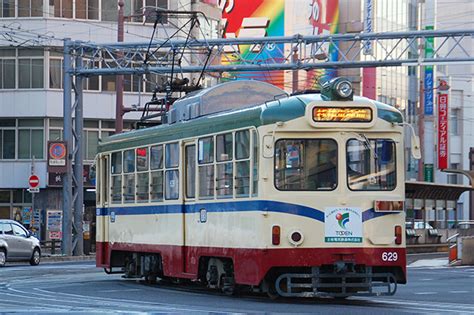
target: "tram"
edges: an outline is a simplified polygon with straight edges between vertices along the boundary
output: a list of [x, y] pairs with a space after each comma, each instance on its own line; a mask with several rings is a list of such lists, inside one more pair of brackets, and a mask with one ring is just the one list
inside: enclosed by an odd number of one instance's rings
[[161, 125], [112, 136], [100, 142], [97, 158], [97, 230], [96, 265], [109, 273], [122, 273], [127, 277], [142, 277], [150, 281], [161, 279], [181, 282], [188, 280], [231, 293], [239, 289], [266, 292], [271, 296], [300, 297], [344, 297], [356, 295], [393, 295], [398, 285], [406, 283], [405, 217], [404, 208], [404, 136], [402, 115], [397, 109], [370, 99], [353, 96], [352, 84], [344, 78], [336, 78], [322, 84], [321, 93], [305, 93], [290, 95], [270, 84], [256, 81], [234, 81], [191, 93], [174, 103]]

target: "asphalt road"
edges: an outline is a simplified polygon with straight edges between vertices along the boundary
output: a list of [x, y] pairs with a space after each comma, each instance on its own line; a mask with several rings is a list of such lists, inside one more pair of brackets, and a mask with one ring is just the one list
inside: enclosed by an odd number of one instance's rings
[[212, 291], [190, 287], [179, 287], [175, 285], [147, 285], [143, 281], [124, 279], [119, 275], [107, 275], [95, 267], [93, 262], [79, 262], [45, 263], [35, 267], [16, 264], [0, 268], [0, 313], [50, 314], [54, 313], [99, 314], [115, 313], [192, 314], [267, 314], [271, 313], [288, 314], [316, 314], [320, 313], [341, 314], [398, 314], [402, 313], [457, 314], [474, 313], [474, 267], [445, 267], [439, 258], [416, 261], [417, 267], [408, 267], [409, 285], [400, 286], [396, 295], [392, 297], [350, 298], [342, 301], [331, 299], [284, 299], [273, 301], [262, 295], [250, 295], [231, 297]]

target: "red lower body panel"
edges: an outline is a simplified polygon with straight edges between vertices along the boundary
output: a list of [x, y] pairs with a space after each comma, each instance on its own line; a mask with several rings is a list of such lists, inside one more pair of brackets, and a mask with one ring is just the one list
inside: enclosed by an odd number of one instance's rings
[[227, 248], [203, 247], [185, 247], [179, 246], [97, 242], [96, 262], [98, 267], [110, 268], [112, 251], [138, 252], [145, 253], [160, 253], [163, 261], [164, 274], [169, 277], [188, 278], [193, 279], [197, 278], [199, 258], [205, 256], [232, 258], [234, 265], [234, 276], [237, 284], [258, 285], [272, 267], [306, 267], [326, 265], [330, 265], [338, 261], [354, 262], [355, 264], [376, 267], [399, 267], [406, 276], [406, 248], [305, 248], [265, 249]]

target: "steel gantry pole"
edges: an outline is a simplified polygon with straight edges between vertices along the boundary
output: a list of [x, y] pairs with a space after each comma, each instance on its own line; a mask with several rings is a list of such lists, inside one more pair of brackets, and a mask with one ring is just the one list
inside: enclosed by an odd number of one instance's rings
[[[75, 96], [75, 117], [74, 124], [75, 122], [74, 134], [75, 138], [74, 159], [74, 180], [75, 188], [73, 198], [74, 202], [73, 207], [74, 226], [73, 253], [74, 256], [83, 256], [83, 150], [83, 140], [82, 142], [83, 134], [83, 82], [84, 84], [83, 76], [76, 76], [76, 81], [74, 86]], [[82, 66], [82, 58], [81, 54], [77, 54], [75, 59], [76, 61], [76, 67], [81, 68]]]
[[68, 38], [64, 40], [63, 87], [64, 91], [63, 96], [64, 134], [64, 139], [66, 142], [67, 154], [66, 171], [63, 175], [63, 207], [62, 230], [62, 255], [72, 255], [72, 175], [72, 148], [73, 144], [72, 125], [72, 108], [71, 103], [72, 91], [72, 70], [73, 70], [71, 58], [72, 44], [74, 43]]

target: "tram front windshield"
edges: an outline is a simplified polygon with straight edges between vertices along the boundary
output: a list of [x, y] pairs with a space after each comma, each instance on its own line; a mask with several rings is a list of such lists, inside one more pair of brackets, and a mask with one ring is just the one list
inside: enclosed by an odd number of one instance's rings
[[346, 146], [347, 158], [347, 177], [348, 185], [351, 190], [382, 190], [386, 191], [393, 190], [396, 185], [396, 169], [395, 144], [393, 140], [383, 139], [367, 139], [363, 140], [355, 139], [349, 139]]

